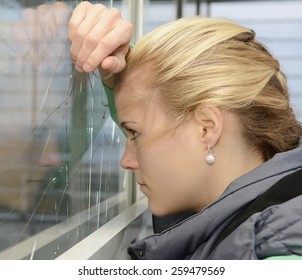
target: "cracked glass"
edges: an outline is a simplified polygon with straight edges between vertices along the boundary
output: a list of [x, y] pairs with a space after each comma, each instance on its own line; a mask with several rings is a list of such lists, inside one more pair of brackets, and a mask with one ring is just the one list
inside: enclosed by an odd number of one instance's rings
[[126, 182], [126, 176], [119, 166], [119, 160], [123, 150], [124, 138], [110, 116], [107, 100], [101, 82], [95, 75], [79, 73], [74, 70], [70, 59], [67, 23], [75, 2], [56, 3], [47, 1], [21, 1], [1, 0], [0, 31], [0, 91], [0, 235], [0, 259], [53, 259], [74, 245], [125, 209], [130, 204], [129, 195], [130, 189]]

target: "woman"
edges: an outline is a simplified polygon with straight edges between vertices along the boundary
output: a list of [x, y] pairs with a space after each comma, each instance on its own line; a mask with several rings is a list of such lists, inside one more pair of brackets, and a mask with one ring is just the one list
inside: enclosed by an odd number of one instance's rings
[[117, 120], [127, 135], [126, 149], [121, 161], [122, 167], [133, 171], [142, 191], [148, 198], [149, 208], [154, 215], [161, 216], [189, 211], [196, 214], [162, 232], [131, 245], [128, 252], [133, 258], [144, 259], [263, 259], [273, 256], [302, 255], [302, 150], [299, 146], [302, 130], [290, 106], [285, 76], [281, 71], [278, 62], [261, 43], [256, 40], [254, 32], [227, 20], [196, 17], [180, 19], [165, 25], [144, 36], [128, 53], [131, 34], [130, 25], [122, 20], [116, 10], [108, 10], [103, 6], [86, 3], [76, 8], [69, 24], [72, 58], [78, 70], [90, 72], [100, 65], [101, 71], [118, 74], [114, 80], [105, 75], [104, 82], [109, 86], [114, 86], [114, 98], [117, 114]]

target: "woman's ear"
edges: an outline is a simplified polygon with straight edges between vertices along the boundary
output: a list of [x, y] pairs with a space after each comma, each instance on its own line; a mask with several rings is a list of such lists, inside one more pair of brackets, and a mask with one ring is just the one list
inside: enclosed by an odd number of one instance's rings
[[208, 146], [215, 147], [220, 139], [222, 135], [223, 130], [224, 122], [223, 114], [221, 110], [215, 106], [211, 105], [201, 105], [196, 108], [196, 109], [194, 113], [195, 120], [196, 120], [200, 128], [200, 140], [206, 144]]

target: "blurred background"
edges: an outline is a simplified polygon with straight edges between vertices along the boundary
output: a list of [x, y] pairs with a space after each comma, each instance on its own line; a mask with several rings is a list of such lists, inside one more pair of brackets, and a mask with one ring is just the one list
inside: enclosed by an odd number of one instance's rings
[[[125, 142], [124, 136], [111, 120], [107, 100], [97, 73], [88, 75], [75, 72], [69, 56], [69, 45], [66, 26], [72, 10], [80, 1], [64, 1], [64, 4], [44, 0], [0, 0], [0, 190], [0, 259], [103, 258], [102, 250], [107, 250], [106, 258], [125, 258], [122, 252], [128, 243], [153, 230], [144, 197], [137, 190], [131, 173], [124, 171], [118, 166]], [[119, 8], [124, 16], [133, 22], [135, 28], [133, 42], [150, 30], [176, 18], [197, 15], [228, 18], [254, 30], [257, 36], [281, 62], [281, 67], [287, 76], [293, 106], [299, 120], [302, 121], [302, 1], [197, 1], [121, 0], [117, 1], [89, 1]], [[93, 233], [98, 233], [98, 239], [104, 243], [94, 252], [85, 253], [77, 247], [89, 241]], [[122, 226], [116, 232], [112, 228], [117, 222]], [[105, 237], [108, 232], [117, 239]]]

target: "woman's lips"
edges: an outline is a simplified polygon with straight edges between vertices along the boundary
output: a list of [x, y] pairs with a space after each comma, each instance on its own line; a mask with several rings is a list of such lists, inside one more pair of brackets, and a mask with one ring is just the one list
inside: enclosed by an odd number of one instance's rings
[[140, 189], [143, 193], [144, 191], [142, 190], [149, 187], [145, 184], [140, 182], [139, 182], [136, 183], [140, 186]]

